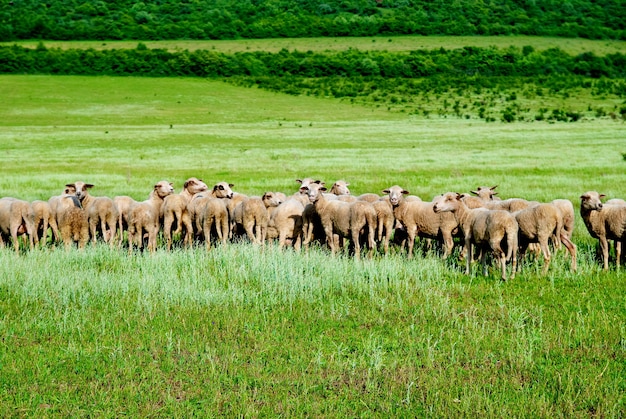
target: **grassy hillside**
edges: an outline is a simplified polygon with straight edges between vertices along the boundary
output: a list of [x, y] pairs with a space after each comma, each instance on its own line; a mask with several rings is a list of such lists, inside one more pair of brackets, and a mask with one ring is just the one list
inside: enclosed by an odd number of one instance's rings
[[[43, 249], [17, 255], [10, 249], [0, 250], [0, 410], [2, 417], [214, 417], [218, 416], [409, 417], [622, 417], [626, 412], [626, 328], [625, 283], [621, 271], [602, 272], [595, 256], [594, 243], [578, 216], [574, 240], [578, 246], [579, 272], [572, 273], [563, 252], [556, 255], [547, 276], [540, 275], [541, 262], [527, 259], [516, 279], [503, 284], [493, 269], [485, 279], [475, 266], [467, 277], [455, 256], [445, 261], [421, 246], [411, 262], [399, 251], [359, 262], [314, 247], [307, 253], [239, 243], [221, 247], [128, 255], [126, 250], [89, 246], [84, 252]], [[576, 203], [581, 193], [595, 188], [612, 197], [626, 197], [624, 181], [625, 123], [605, 117], [577, 123], [519, 122], [507, 123], [412, 115], [329, 99], [283, 95], [205, 79], [30, 76], [0, 76], [0, 121], [0, 195], [33, 200], [59, 193], [65, 183], [81, 179], [95, 184], [93, 195], [129, 195], [142, 200], [156, 181], [168, 178], [179, 190], [187, 176], [199, 176], [209, 184], [224, 180], [234, 183], [236, 191], [257, 195], [267, 190], [296, 191], [296, 177], [313, 176], [326, 180], [347, 179], [354, 193], [377, 192], [396, 183], [425, 198], [450, 190], [467, 191], [479, 185], [497, 185], [501, 195], [543, 200], [565, 197]]]

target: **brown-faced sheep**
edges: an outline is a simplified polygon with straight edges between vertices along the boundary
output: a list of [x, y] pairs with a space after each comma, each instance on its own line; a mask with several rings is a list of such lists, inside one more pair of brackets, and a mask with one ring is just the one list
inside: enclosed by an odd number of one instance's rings
[[[486, 255], [490, 249], [500, 268], [502, 280], [506, 280], [506, 263], [509, 259], [512, 263], [511, 280], [515, 277], [517, 266], [518, 231], [519, 227], [515, 218], [511, 213], [501, 210], [489, 210], [481, 208], [475, 209], [469, 209], [462, 200], [460, 194], [453, 192], [448, 192], [437, 198], [433, 207], [433, 212], [452, 212], [456, 218], [463, 232], [465, 238], [466, 264], [466, 274], [470, 274], [470, 265], [472, 258], [472, 245], [476, 245], [481, 251], [481, 260], [483, 275], [487, 275]], [[506, 254], [502, 248], [502, 243], [506, 243]]]
[[160, 227], [160, 218], [161, 208], [164, 198], [174, 193], [174, 189], [172, 183], [164, 180], [156, 183], [151, 192], [148, 200], [136, 203], [131, 208], [129, 215], [128, 240], [129, 248], [129, 253], [132, 253], [133, 243], [135, 242], [140, 249], [143, 249], [144, 243], [144, 231], [148, 237], [148, 249], [152, 252], [156, 251], [157, 239]]
[[581, 195], [581, 203], [580, 212], [588, 231], [591, 236], [598, 239], [600, 244], [603, 260], [603, 269], [608, 271], [609, 263], [609, 249], [608, 240], [616, 240], [616, 265], [619, 269], [621, 261], [621, 244], [626, 238], [626, 206], [622, 205], [603, 205], [601, 199], [606, 196], [595, 191], [589, 191]]
[[404, 196], [410, 192], [397, 185], [395, 185], [383, 191], [383, 193], [389, 195], [389, 200], [393, 208], [394, 215], [397, 221], [400, 222], [407, 235], [407, 244], [408, 258], [412, 258], [415, 239], [418, 236], [430, 239], [442, 240], [444, 247], [443, 257], [446, 258], [451, 254], [454, 245], [453, 236], [454, 232], [458, 230], [458, 223], [453, 214], [445, 213], [446, 212], [438, 213], [433, 212], [433, 202], [424, 202], [420, 200], [407, 200]]
[[497, 185], [492, 187], [480, 186], [475, 189], [477, 190], [469, 191], [473, 194], [484, 201], [491, 201], [495, 199], [495, 196], [499, 193], [494, 191], [497, 187]]
[[280, 248], [284, 247], [289, 242], [296, 250], [300, 249], [302, 242], [303, 216], [304, 206], [300, 200], [292, 197], [280, 203], [278, 206], [270, 208], [270, 217], [268, 225], [268, 229], [266, 238], [270, 240], [278, 238]]
[[19, 245], [18, 236], [26, 235], [30, 249], [34, 249], [34, 236], [35, 232], [34, 223], [34, 215], [32, 207], [29, 202], [13, 198], [0, 198], [0, 245], [4, 248], [4, 239], [11, 237], [16, 253], [19, 253]]
[[[374, 238], [377, 225], [376, 212], [374, 208], [370, 203], [363, 201], [352, 202], [354, 203], [339, 201], [328, 201], [324, 195], [326, 188], [318, 184], [312, 184], [304, 188], [310, 201], [314, 204], [315, 210], [319, 216], [326, 235], [326, 240], [333, 254], [337, 252], [338, 248], [342, 246], [343, 238], [349, 238], [354, 251], [355, 258], [360, 258], [360, 237], [365, 234], [367, 238], [368, 254], [370, 257], [375, 247], [375, 242]], [[335, 243], [334, 235], [337, 235], [339, 240], [339, 246]]]
[[[161, 217], [163, 221], [163, 234], [166, 241], [166, 247], [169, 252], [172, 246], [172, 236], [180, 234], [184, 231], [183, 245], [191, 246], [193, 237], [193, 228], [191, 219], [187, 207], [193, 196], [199, 193], [202, 193], [208, 190], [207, 186], [202, 180], [192, 177], [185, 181], [182, 191], [178, 194], [173, 194], [165, 197], [161, 210]], [[172, 230], [173, 225], [175, 227], [173, 232]]]
[[551, 259], [551, 254], [549, 246], [549, 241], [551, 237], [557, 237], [560, 242], [567, 248], [571, 256], [571, 270], [576, 271], [576, 247], [567, 236], [563, 228], [563, 218], [559, 209], [552, 202], [535, 205], [513, 213], [519, 226], [518, 238], [520, 253], [520, 259], [522, 259], [530, 243], [538, 243], [544, 258], [544, 263], [542, 273], [545, 274], [549, 267]]
[[86, 213], [83, 208], [78, 197], [72, 194], [65, 194], [60, 197], [57, 207], [58, 225], [60, 235], [66, 250], [70, 249], [75, 242], [79, 249], [83, 249], [89, 240], [89, 225]]
[[53, 239], [58, 236], [58, 230], [56, 222], [52, 216], [50, 205], [48, 201], [34, 200], [31, 204], [34, 216], [34, 244], [44, 246], [47, 240], [48, 230], [54, 224], [53, 233]]

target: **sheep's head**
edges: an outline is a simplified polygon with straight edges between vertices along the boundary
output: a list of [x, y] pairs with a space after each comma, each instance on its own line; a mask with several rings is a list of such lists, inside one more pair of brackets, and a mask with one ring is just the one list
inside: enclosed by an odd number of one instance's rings
[[275, 207], [281, 204], [281, 203], [285, 201], [280, 197], [278, 193], [271, 192], [267, 192], [263, 195], [262, 200], [266, 208]]
[[68, 188], [73, 188], [75, 192], [75, 196], [82, 202], [89, 193], [88, 189], [92, 188], [94, 185], [79, 181], [71, 184], [66, 184], [67, 189]]
[[397, 206], [401, 201], [403, 199], [403, 195], [407, 195], [410, 192], [397, 185], [395, 185], [391, 187], [382, 191], [384, 195], [385, 194], [389, 195], [389, 198], [390, 202], [393, 206]]
[[76, 194], [76, 188], [74, 184], [67, 184], [62, 195], [65, 196], [75, 196]]
[[188, 191], [192, 195], [203, 192], [208, 190], [208, 186], [201, 180], [194, 177], [192, 177], [187, 180], [184, 184], [184, 189]]
[[213, 195], [218, 198], [232, 198], [233, 196], [233, 192], [231, 188], [235, 185], [225, 182], [220, 182], [213, 186]]
[[319, 184], [323, 186], [325, 185], [325, 182], [321, 181], [322, 180], [317, 180], [313, 178], [306, 178], [302, 179], [296, 179], [296, 183], [297, 182], [301, 184], [300, 193], [303, 194], [301, 187], [307, 187], [311, 184]]
[[493, 197], [498, 194], [498, 193], [493, 190], [498, 187], [496, 186], [498, 185], [490, 187], [483, 186], [479, 186], [476, 191], [471, 191], [471, 193], [486, 201], [494, 200], [493, 199]]
[[448, 192], [444, 194], [437, 197], [433, 200], [433, 210], [435, 213], [446, 212], [453, 212], [457, 210], [460, 204], [462, 198], [460, 194], [455, 192]]
[[601, 200], [607, 195], [601, 194], [595, 191], [589, 191], [581, 195], [581, 209], [589, 211], [595, 210], [597, 211], [601, 211], [603, 206]]
[[310, 202], [313, 203], [317, 202], [322, 196], [323, 192], [327, 191], [327, 188], [320, 184], [314, 183], [307, 186], [302, 186], [300, 189], [300, 193], [308, 196]]
[[157, 195], [162, 198], [163, 198], [174, 193], [174, 188], [172, 183], [164, 180], [157, 182], [154, 186], [154, 190]]
[[332, 186], [330, 192], [336, 195], [348, 195], [350, 194], [350, 190], [348, 189], [349, 183], [343, 180], [337, 180]]

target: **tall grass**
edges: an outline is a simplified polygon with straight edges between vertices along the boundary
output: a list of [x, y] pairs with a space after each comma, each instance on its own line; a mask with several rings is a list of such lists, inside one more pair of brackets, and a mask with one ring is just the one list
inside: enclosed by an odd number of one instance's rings
[[[626, 338], [626, 287], [621, 270], [602, 271], [595, 255], [595, 244], [578, 218], [574, 238], [579, 250], [579, 272], [571, 273], [564, 252], [557, 253], [547, 275], [541, 276], [541, 261], [525, 260], [516, 279], [502, 284], [494, 267], [485, 278], [475, 266], [468, 277], [455, 256], [445, 260], [421, 248], [411, 262], [395, 248], [389, 256], [358, 261], [315, 248], [306, 253], [241, 243], [205, 248], [132, 254], [100, 245], [80, 251], [45, 248], [16, 255], [11, 249], [0, 250], [0, 414], [4, 417], [188, 417], [192, 416], [437, 417], [620, 417], [625, 414]], [[580, 193], [594, 188], [614, 197], [624, 197], [623, 123], [605, 120], [576, 123], [485, 123], [419, 118], [334, 101], [281, 95], [204, 80], [0, 76], [0, 121], [0, 194], [31, 200], [60, 193], [65, 183], [81, 179], [95, 184], [93, 195], [130, 195], [143, 200], [154, 182], [166, 177], [179, 189], [187, 176], [200, 176], [209, 184], [226, 179], [243, 193], [259, 194], [266, 190], [296, 191], [296, 178], [307, 176], [349, 180], [354, 193], [376, 192], [396, 183], [425, 198], [450, 190], [467, 191], [479, 185], [497, 185], [501, 195], [543, 200], [565, 197], [577, 203]]]

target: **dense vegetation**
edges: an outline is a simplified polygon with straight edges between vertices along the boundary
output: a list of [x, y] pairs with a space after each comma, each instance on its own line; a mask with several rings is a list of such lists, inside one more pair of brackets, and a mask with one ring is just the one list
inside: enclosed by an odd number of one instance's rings
[[110, 1], [50, 0], [43, 2], [31, 0], [14, 0], [0, 5], [0, 40], [33, 39], [83, 40], [88, 39], [225, 39], [250, 38], [395, 35], [404, 34], [437, 35], [506, 35], [517, 34], [551, 36], [582, 37], [596, 39], [626, 39], [626, 10], [621, 0], [570, 0], [566, 1], [540, 0], [519, 1], [511, 0], [432, 1], [420, 0], [328, 0], [324, 1], [300, 0], [218, 0], [138, 2], [127, 0]]
[[[303, 94], [321, 97], [334, 97], [426, 116], [433, 114], [511, 122], [516, 120], [578, 121], [583, 117], [626, 117], [626, 54], [617, 53], [598, 56], [591, 52], [570, 55], [557, 48], [537, 51], [532, 47], [485, 48], [471, 47], [452, 49], [415, 50], [408, 53], [401, 52], [348, 50], [335, 52], [303, 52], [282, 50], [276, 54], [260, 51], [229, 54], [210, 50], [176, 51], [149, 49], [141, 43], [134, 49], [74, 49], [48, 48], [41, 42], [35, 50], [16, 45], [0, 47], [0, 73], [76, 75], [151, 76], [184, 76], [222, 78], [241, 86], [256, 86], [273, 91], [295, 95]], [[547, 96], [573, 100], [555, 106], [543, 100]]]

